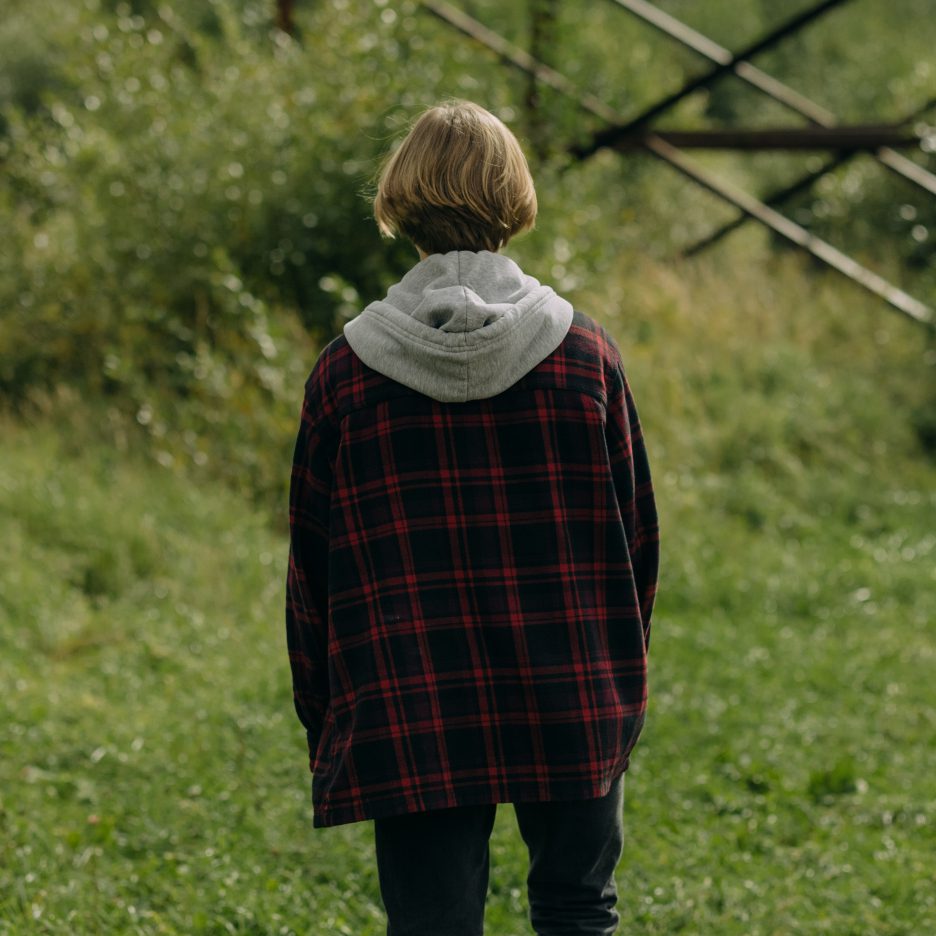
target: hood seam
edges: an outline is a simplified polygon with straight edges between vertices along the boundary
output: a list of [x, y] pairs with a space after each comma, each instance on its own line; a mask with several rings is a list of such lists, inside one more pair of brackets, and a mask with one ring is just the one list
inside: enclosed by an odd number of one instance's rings
[[[467, 353], [468, 349], [469, 304], [468, 291], [468, 284], [463, 285], [464, 307], [464, 326], [463, 330], [465, 355], [465, 373], [463, 397], [467, 400], [469, 394], [470, 380], [470, 358]], [[462, 282], [461, 269], [461, 257], [459, 253], [457, 256], [457, 273], [458, 281]]]
[[[447, 353], [459, 354], [473, 352], [473, 348], [468, 347], [468, 333], [464, 332], [465, 342], [462, 348], [454, 347], [448, 348], [423, 338], [392, 321], [387, 315], [383, 315], [373, 309], [365, 309], [360, 315], [346, 325], [345, 327], [352, 325], [364, 316], [375, 316], [379, 319], [380, 327], [385, 328], [400, 337], [434, 350], [443, 350]], [[525, 323], [522, 314], [506, 329], [499, 335], [493, 338], [485, 339], [486, 344], [495, 345], [499, 344]], [[533, 313], [549, 300], [556, 296], [555, 292], [551, 290], [542, 296], [523, 313], [528, 315]]]

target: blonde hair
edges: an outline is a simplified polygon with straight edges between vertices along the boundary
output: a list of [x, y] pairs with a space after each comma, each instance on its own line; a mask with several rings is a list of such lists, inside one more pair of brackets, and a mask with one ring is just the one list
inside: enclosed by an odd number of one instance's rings
[[538, 203], [527, 161], [515, 136], [497, 117], [473, 102], [452, 99], [427, 109], [419, 116], [400, 145], [390, 153], [379, 170], [374, 215], [381, 233], [390, 237], [401, 233], [426, 253], [443, 253], [455, 250], [496, 251], [513, 236], [534, 226]]

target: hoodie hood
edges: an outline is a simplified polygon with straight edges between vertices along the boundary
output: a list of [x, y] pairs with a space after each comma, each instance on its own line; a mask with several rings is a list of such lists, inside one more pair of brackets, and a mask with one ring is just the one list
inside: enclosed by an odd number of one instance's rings
[[389, 290], [385, 298], [371, 303], [342, 329], [349, 346], [366, 365], [394, 380], [441, 402], [463, 402], [495, 396], [510, 387], [557, 348], [570, 328], [574, 308], [549, 287], [527, 275], [510, 258], [487, 251], [456, 251], [426, 256]]

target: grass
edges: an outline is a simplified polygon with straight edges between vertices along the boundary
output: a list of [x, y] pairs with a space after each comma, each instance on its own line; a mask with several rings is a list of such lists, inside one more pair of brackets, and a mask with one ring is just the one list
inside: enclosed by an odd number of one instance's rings
[[[751, 255], [679, 269], [634, 260], [602, 288], [573, 297], [618, 336], [648, 439], [657, 484], [664, 563], [652, 638], [649, 719], [625, 783], [625, 852], [618, 869], [622, 933], [662, 934], [892, 936], [936, 932], [936, 785], [933, 623], [936, 619], [936, 463], [926, 444], [936, 359], [921, 330], [829, 275], [818, 277], [792, 256]], [[4, 419], [0, 485], [0, 682], [0, 934], [383, 934], [371, 823], [312, 831], [304, 737], [292, 709], [282, 624], [286, 547], [281, 521], [243, 491], [80, 437], [62, 427], [94, 421], [95, 401], [75, 402], [31, 424]], [[526, 857], [510, 805], [501, 805], [494, 828], [487, 932], [496, 936], [527, 934]]]

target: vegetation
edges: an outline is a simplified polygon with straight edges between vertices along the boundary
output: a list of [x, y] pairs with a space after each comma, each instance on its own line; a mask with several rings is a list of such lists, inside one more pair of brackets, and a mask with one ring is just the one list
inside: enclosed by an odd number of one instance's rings
[[[0, 934], [247, 933], [377, 936], [384, 932], [370, 822], [312, 831], [304, 734], [293, 714], [282, 626], [288, 469], [304, 379], [324, 341], [416, 259], [408, 245], [379, 242], [363, 198], [378, 157], [415, 109], [448, 93], [473, 97], [521, 126], [525, 82], [407, 2], [340, 0], [298, 6], [296, 38], [271, 30], [272, 4], [234, 0], [199, 3], [19, 1], [0, 25], [0, 401], [0, 520]], [[617, 872], [624, 931], [660, 934], [907, 936], [936, 931], [936, 782], [932, 624], [936, 617], [936, 341], [919, 326], [750, 227], [690, 264], [671, 261], [672, 250], [731, 215], [652, 159], [603, 153], [563, 174], [555, 150], [537, 169], [541, 222], [507, 252], [608, 327], [619, 341], [647, 434], [663, 533], [663, 566], [651, 657], [650, 715], [625, 786], [626, 852]], [[770, 57], [770, 69], [853, 122], [889, 119], [924, 100], [936, 27], [918, 0], [898, 23], [883, 1], [857, 0]], [[920, 297], [932, 296], [934, 208], [862, 156], [811, 199], [817, 230]], [[699, 65], [612, 8], [563, 2], [553, 63], [629, 114], [649, 103]], [[495, 824], [487, 923], [492, 936], [526, 933], [526, 854], [508, 804]], [[734, 48], [784, 18], [772, 4], [673, 3], [659, 4]], [[762, 119], [727, 81], [673, 115], [673, 124]], [[795, 171], [790, 157], [709, 155], [708, 165], [759, 192]], [[463, 7], [522, 42], [518, 5], [466, 2]], [[591, 128], [565, 101], [543, 92], [560, 143]]]

